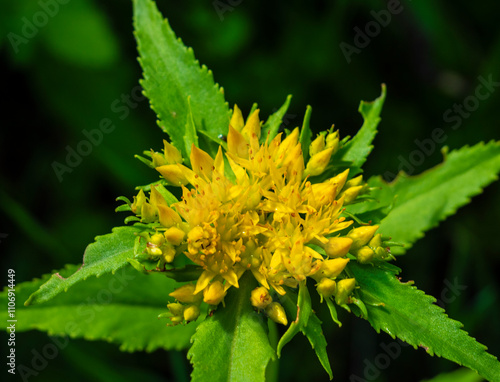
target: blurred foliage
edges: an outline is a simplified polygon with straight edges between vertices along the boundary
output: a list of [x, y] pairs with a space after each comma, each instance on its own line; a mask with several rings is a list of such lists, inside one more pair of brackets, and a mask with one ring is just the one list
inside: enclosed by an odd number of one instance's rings
[[[285, 128], [300, 126], [307, 104], [313, 106], [311, 128], [318, 132], [335, 123], [342, 136], [354, 134], [363, 122], [356, 110], [361, 99], [374, 99], [380, 92], [380, 83], [387, 83], [388, 94], [373, 154], [365, 167], [366, 175], [395, 173], [418, 147], [414, 140], [428, 140], [435, 128], [443, 128], [448, 138], [442, 144], [454, 148], [500, 138], [496, 106], [500, 101], [500, 92], [495, 90], [455, 129], [442, 115], [456, 103], [461, 104], [480, 84], [479, 76], [500, 81], [500, 31], [497, 25], [498, 4], [458, 1], [440, 2], [402, 2], [403, 12], [391, 15], [391, 20], [348, 64], [339, 46], [342, 41], [354, 46], [355, 27], [363, 29], [388, 2], [377, 0], [350, 2], [346, 0], [278, 3], [243, 1], [220, 14], [212, 1], [171, 2], [159, 0], [157, 4], [186, 45], [193, 47], [197, 58], [214, 72], [215, 78], [224, 88], [227, 99], [247, 112], [255, 101], [259, 103], [262, 118], [276, 110], [290, 93], [294, 95]], [[133, 195], [135, 185], [150, 183], [152, 174], [132, 156], [148, 148], [160, 149], [163, 136], [147, 103], [134, 92], [141, 76], [131, 24], [132, 4], [116, 0], [28, 1], [4, 2], [0, 16], [2, 70], [6, 81], [0, 152], [2, 171], [0, 178], [1, 234], [2, 269], [15, 268], [18, 283], [49, 272], [62, 263], [79, 263], [86, 245], [122, 222], [123, 216], [113, 213], [118, 195]], [[403, 278], [420, 280], [416, 286], [439, 299], [451, 317], [464, 322], [466, 331], [488, 346], [491, 353], [500, 356], [499, 297], [500, 243], [498, 237], [500, 209], [500, 184], [492, 185], [470, 205], [419, 241], [397, 264], [404, 269]], [[59, 379], [71, 375], [74, 381], [99, 380], [185, 380], [190, 371], [184, 353], [122, 353], [110, 343], [73, 340], [35, 378], [39, 381]], [[352, 374], [362, 377], [367, 361], [372, 363], [392, 339], [386, 335], [377, 336], [366, 322], [339, 313], [347, 331], [328, 325], [329, 353], [337, 380], [348, 380]], [[397, 380], [404, 374], [412, 380], [427, 379], [455, 367], [452, 363], [403, 346], [399, 357], [376, 378], [381, 381]], [[300, 352], [307, 340], [297, 337], [283, 353], [279, 371], [281, 380], [319, 380], [326, 378], [313, 352]], [[85, 137], [83, 130], [95, 130], [108, 117], [116, 127], [70, 172], [63, 173], [61, 183], [53, 170], [53, 161], [65, 164], [68, 146], [74, 150]], [[42, 333], [30, 332], [17, 335], [17, 363], [30, 366], [34, 353], [53, 341]], [[441, 161], [438, 149], [411, 169], [414, 175]], [[447, 283], [455, 282], [468, 288], [457, 294], [446, 293]], [[326, 321], [329, 313], [321, 310], [318, 314]]]

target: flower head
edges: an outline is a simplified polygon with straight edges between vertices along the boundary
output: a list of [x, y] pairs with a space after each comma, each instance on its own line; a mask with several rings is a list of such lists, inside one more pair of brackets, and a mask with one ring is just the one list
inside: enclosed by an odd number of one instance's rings
[[[308, 277], [316, 278], [321, 298], [329, 298], [338, 292], [337, 301], [346, 304], [354, 288], [354, 279], [335, 283], [335, 279], [348, 279], [343, 273], [349, 252], [358, 256], [361, 262], [370, 262], [380, 245], [373, 237], [378, 226], [364, 226], [346, 232], [353, 222], [342, 215], [344, 204], [353, 202], [366, 188], [360, 176], [348, 181], [349, 169], [321, 183], [313, 183], [310, 178], [324, 173], [332, 156], [339, 147], [338, 131], [320, 134], [310, 145], [310, 159], [305, 163], [297, 127], [285, 137], [281, 133], [272, 139], [262, 136], [258, 110], [252, 113], [245, 123], [240, 110], [235, 107], [228, 131], [226, 153], [220, 146], [214, 158], [193, 144], [189, 160], [191, 168], [184, 165], [177, 149], [165, 142], [164, 155], [152, 155], [158, 171], [167, 182], [182, 189], [182, 200], [169, 206], [156, 189], [152, 188], [149, 200], [141, 190], [132, 205], [132, 210], [145, 222], [158, 221], [161, 227], [148, 241], [148, 254], [161, 257], [167, 264], [182, 254], [203, 269], [195, 285], [181, 287], [172, 294], [179, 302], [190, 303], [204, 301], [214, 306], [222, 302], [229, 288], [239, 288], [239, 280], [245, 272], [251, 272], [260, 286], [250, 299], [257, 309], [267, 310], [270, 317], [276, 316], [280, 323], [286, 322], [283, 309], [272, 303], [270, 292], [285, 296], [287, 288], [294, 288]], [[375, 243], [377, 248], [371, 248], [370, 243]]]

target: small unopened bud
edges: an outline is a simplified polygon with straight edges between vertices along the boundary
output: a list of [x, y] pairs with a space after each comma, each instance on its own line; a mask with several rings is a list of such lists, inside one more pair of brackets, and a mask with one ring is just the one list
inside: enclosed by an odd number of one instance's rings
[[344, 196], [344, 205], [350, 204], [351, 203], [355, 200], [362, 190], [364, 186], [354, 186], [356, 187], [351, 187], [342, 192], [339, 196], [340, 197]]
[[370, 262], [373, 260], [375, 253], [370, 247], [366, 246], [365, 246], [358, 250], [358, 251], [356, 255], [357, 259], [360, 263], [365, 264]]
[[149, 247], [148, 245], [147, 249], [146, 249], [148, 254], [152, 256], [161, 256], [163, 253], [161, 249], [155, 246]]
[[204, 301], [209, 304], [212, 305], [217, 305], [222, 301], [226, 294], [226, 292], [223, 285], [220, 281], [213, 281], [204, 291]]
[[181, 163], [183, 160], [182, 156], [179, 150], [171, 144], [169, 143], [165, 140], [163, 140], [164, 146], [164, 157], [168, 165], [169, 164]]
[[171, 165], [166, 165], [155, 168], [168, 182], [175, 186], [186, 185], [188, 181], [183, 170], [184, 168], [188, 169], [185, 166], [177, 164], [169, 164]]
[[355, 287], [356, 282], [354, 278], [349, 278], [351, 279], [344, 279], [337, 282], [337, 292], [336, 290], [335, 300], [338, 305], [346, 304], [348, 300], [349, 295], [351, 294]]
[[342, 272], [349, 261], [349, 258], [334, 258], [336, 259], [324, 260], [322, 266], [320, 270], [317, 274], [318, 277], [323, 277], [332, 278], [338, 276]]
[[264, 309], [272, 302], [272, 298], [268, 290], [264, 287], [259, 287], [254, 289], [251, 293], [251, 297], [250, 299], [253, 306], [259, 309]]
[[382, 236], [381, 234], [377, 234], [370, 240], [369, 245], [369, 246], [374, 248], [383, 246], [382, 245]]
[[328, 148], [332, 148], [334, 153], [337, 151], [339, 144], [339, 135], [338, 131], [334, 131], [336, 132], [330, 133], [328, 134], [326, 138], [326, 147]]
[[344, 187], [347, 189], [348, 188], [362, 185], [363, 180], [363, 176], [361, 175], [358, 176], [352, 179], [347, 182], [346, 183]]
[[151, 151], [152, 166], [155, 168], [160, 166], [167, 165], [168, 163], [164, 156], [164, 155], [161, 154], [152, 150]]
[[320, 134], [315, 140], [311, 142], [309, 149], [309, 154], [311, 157], [324, 150], [325, 146], [325, 139], [324, 134]]
[[171, 303], [166, 305], [172, 315], [177, 316], [182, 316], [185, 308], [185, 306], [179, 303]]
[[311, 157], [307, 164], [304, 174], [314, 176], [322, 174], [325, 170], [330, 160], [332, 153], [332, 148], [328, 148], [318, 153]]
[[356, 250], [367, 244], [372, 238], [376, 231], [379, 227], [377, 224], [372, 226], [362, 226], [354, 229], [349, 232], [347, 236], [353, 240], [351, 247], [352, 250]]
[[332, 237], [324, 247], [324, 249], [327, 255], [332, 258], [336, 258], [345, 256], [349, 251], [353, 242], [352, 238], [344, 237]]
[[180, 245], [182, 241], [183, 241], [185, 236], [185, 232], [182, 230], [176, 227], [170, 227], [164, 234], [165, 239], [169, 242], [175, 246], [176, 246]]
[[329, 183], [331, 183], [337, 186], [337, 195], [340, 193], [345, 184], [346, 183], [349, 172], [349, 169], [346, 169], [345, 171], [337, 175], [329, 180]]
[[321, 279], [319, 283], [317, 285], [317, 290], [320, 296], [321, 302], [323, 302], [323, 298], [328, 298], [335, 294], [336, 290], [336, 283], [334, 280], [325, 277]]
[[195, 290], [195, 285], [193, 284], [185, 284], [169, 294], [169, 296], [173, 297], [177, 300], [183, 303], [196, 303], [201, 301], [202, 295], [201, 293], [196, 294], [193, 294]]
[[147, 202], [146, 196], [143, 190], [141, 189], [138, 194], [138, 195], [134, 197], [134, 201], [131, 206], [131, 210], [136, 214], [142, 213], [141, 212], [141, 211], [143, 204]]
[[279, 303], [275, 302], [271, 302], [265, 309], [266, 314], [275, 322], [284, 325], [285, 327], [288, 323], [285, 311], [283, 307]]
[[164, 259], [167, 263], [171, 263], [174, 260], [176, 253], [175, 249], [171, 245], [167, 243], [167, 245], [165, 245], [162, 247], [163, 251], [163, 255]]
[[157, 233], [157, 234], [152, 235], [149, 241], [151, 243], [157, 246], [161, 246], [165, 241], [165, 239], [163, 235]]
[[186, 321], [192, 321], [196, 320], [199, 316], [200, 314], [200, 310], [198, 305], [189, 305], [184, 309], [183, 316]]

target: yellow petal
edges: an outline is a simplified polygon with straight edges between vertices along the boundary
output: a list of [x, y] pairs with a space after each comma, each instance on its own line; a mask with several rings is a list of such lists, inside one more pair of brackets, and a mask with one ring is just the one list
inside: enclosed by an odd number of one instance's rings
[[241, 111], [238, 107], [239, 106], [235, 105], [234, 108], [230, 123], [230, 126], [239, 132], [243, 129], [244, 125], [244, 120]]
[[248, 158], [248, 144], [243, 135], [236, 130], [231, 126], [229, 126], [229, 130], [227, 138], [228, 148], [228, 152], [238, 157], [243, 158]]
[[217, 173], [221, 175], [224, 175], [224, 160], [222, 150], [220, 145], [216, 156], [214, 162], [214, 166]]
[[176, 224], [181, 223], [181, 219], [178, 213], [176, 212], [171, 208], [165, 205], [159, 205], [158, 207], [159, 219], [161, 225], [168, 228], [173, 226]]
[[182, 156], [178, 149], [176, 148], [165, 140], [163, 140], [164, 146], [164, 156], [168, 164], [170, 164], [181, 163], [183, 160]]
[[155, 168], [168, 182], [175, 186], [186, 185], [188, 181], [185, 175], [185, 170], [189, 170], [188, 168], [182, 165], [178, 164], [173, 164], [169, 165], [166, 165]]
[[154, 185], [151, 187], [150, 198], [150, 202], [153, 206], [157, 207], [160, 205], [167, 205], [167, 204], [164, 198], [159, 192]]
[[205, 289], [213, 278], [215, 277], [216, 273], [208, 270], [205, 270], [200, 276], [197, 282], [195, 290], [193, 293], [196, 294]]
[[242, 131], [243, 136], [247, 138], [247, 140], [250, 144], [251, 149], [253, 150], [254, 156], [259, 147], [259, 140], [261, 132], [261, 129], [259, 115], [259, 108], [251, 114], [246, 123]]
[[203, 175], [207, 180], [211, 180], [214, 165], [214, 161], [209, 154], [202, 150], [198, 148], [193, 144], [191, 148], [191, 153], [190, 158], [192, 170], [198, 175]]

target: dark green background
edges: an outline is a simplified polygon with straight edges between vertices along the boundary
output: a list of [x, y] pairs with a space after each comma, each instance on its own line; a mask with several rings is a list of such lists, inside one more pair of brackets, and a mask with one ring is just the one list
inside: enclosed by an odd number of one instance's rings
[[[500, 82], [500, 30], [498, 26], [499, 5], [461, 0], [441, 2], [421, 1], [401, 2], [402, 12], [391, 15], [391, 21], [348, 63], [339, 45], [343, 42], [354, 46], [355, 26], [364, 30], [376, 12], [387, 9], [387, 1], [252, 2], [235, 1], [221, 16], [211, 1], [185, 2], [159, 1], [159, 7], [187, 46], [192, 46], [198, 59], [214, 71], [215, 79], [224, 87], [227, 100], [248, 112], [253, 102], [259, 102], [263, 119], [283, 103], [288, 93], [294, 95], [285, 128], [300, 125], [307, 103], [313, 107], [312, 126], [317, 132], [335, 124], [342, 136], [354, 134], [363, 122], [357, 111], [360, 99], [371, 100], [380, 95], [380, 83], [387, 83], [388, 93], [375, 149], [365, 168], [366, 176], [395, 172], [414, 150], [421, 151], [415, 142], [429, 139], [434, 128], [442, 128], [448, 138], [437, 146], [448, 145], [451, 149], [499, 138], [498, 110], [500, 91], [497, 87], [455, 130], [442, 114], [474, 93], [480, 75]], [[157, 175], [132, 157], [146, 148], [160, 149], [163, 136], [146, 101], [126, 105], [120, 98], [131, 93], [141, 75], [132, 32], [132, 5], [126, 1], [69, 0], [16, 52], [11, 42], [14, 33], [22, 37], [22, 27], [43, 9], [36, 1], [20, 0], [2, 4], [0, 46], [3, 83], [0, 195], [0, 232], [9, 235], [1, 239], [2, 284], [7, 283], [7, 268], [15, 268], [18, 283], [81, 260], [84, 248], [95, 236], [109, 232], [113, 226], [122, 224], [124, 216], [114, 213], [116, 195], [133, 196], [135, 186], [155, 180]], [[495, 183], [454, 217], [430, 232], [396, 264], [404, 269], [403, 278], [415, 280], [418, 287], [438, 298], [446, 287], [445, 279], [468, 287], [445, 305], [451, 317], [464, 322], [466, 331], [488, 346], [493, 354], [500, 355], [498, 318], [500, 314], [498, 302], [500, 187]], [[180, 380], [190, 371], [183, 354], [158, 351], [152, 354], [121, 354], [113, 344], [74, 340], [33, 380], [44, 381], [70, 378], [75, 381], [102, 380], [135, 380], [144, 372], [146, 380]], [[373, 362], [382, 351], [380, 344], [393, 342], [387, 334], [376, 335], [366, 322], [341, 313], [344, 326], [340, 329], [326, 324], [330, 358], [336, 381], [348, 380], [351, 373], [363, 377], [364, 359]], [[423, 349], [406, 348], [377, 379], [417, 381], [456, 367], [452, 363], [427, 356]], [[298, 337], [284, 349], [281, 367], [281, 380], [328, 380], [305, 339]], [[96, 129], [103, 118], [110, 118], [116, 126], [71, 173], [65, 173], [60, 183], [52, 168], [54, 160], [64, 165], [67, 145], [74, 149], [85, 136], [82, 131]], [[44, 333], [18, 333], [17, 363], [29, 363], [32, 349], [39, 349], [50, 340]], [[442, 160], [437, 149], [420, 164], [412, 167], [414, 176]], [[328, 321], [322, 310], [319, 316]]]

